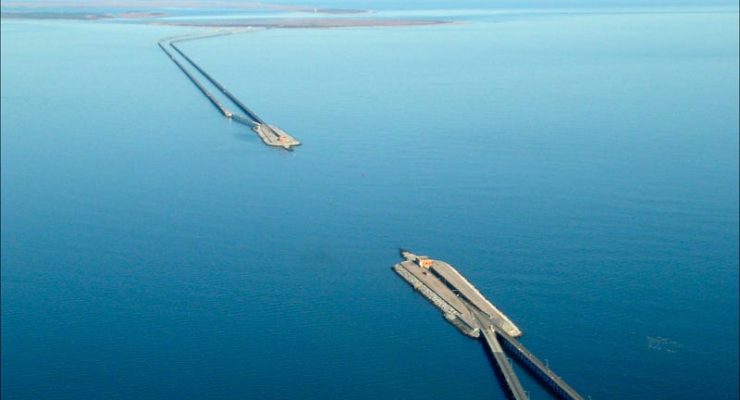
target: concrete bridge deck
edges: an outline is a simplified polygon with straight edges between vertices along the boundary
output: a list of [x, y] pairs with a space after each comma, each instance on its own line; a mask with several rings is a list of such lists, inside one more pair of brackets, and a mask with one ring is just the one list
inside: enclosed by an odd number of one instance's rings
[[579, 394], [559, 376], [540, 360], [536, 356], [517, 340], [504, 332], [494, 329], [496, 335], [503, 339], [504, 346], [520, 359], [524, 365], [528, 368], [544, 383], [560, 397], [567, 400], [583, 400], [583, 397]]
[[195, 76], [189, 71], [185, 67], [181, 62], [177, 60], [171, 52], [167, 50], [162, 41], [158, 41], [158, 45], [165, 53], [191, 81], [204, 95], [225, 117], [229, 118], [233, 113], [229, 110], [209, 92]]
[[[250, 127], [266, 145], [283, 148], [289, 150], [302, 143], [281, 129], [273, 125], [269, 125], [235, 96], [231, 92], [196, 63], [173, 43], [190, 40], [226, 35], [230, 32], [222, 32], [202, 35], [192, 35], [173, 38], [167, 38], [159, 40], [158, 45], [165, 53], [225, 117], [244, 124]], [[175, 52], [194, 68], [233, 103], [245, 115], [241, 115], [228, 108], [220, 101], [177, 59], [173, 53], [166, 48], [165, 43], [171, 47]]]
[[195, 68], [241, 110], [250, 118], [258, 124], [267, 124], [259, 116], [245, 105], [225, 87], [197, 64], [178, 47], [174, 44], [182, 41], [195, 40], [195, 38], [184, 38], [170, 41], [169, 46], [175, 50], [179, 54], [189, 63]]
[[485, 342], [494, 358], [507, 386], [508, 391], [514, 400], [529, 400], [529, 397], [523, 388], [517, 376], [496, 335], [496, 332], [491, 324], [486, 326], [486, 320], [478, 320], [482, 325], [480, 329]]

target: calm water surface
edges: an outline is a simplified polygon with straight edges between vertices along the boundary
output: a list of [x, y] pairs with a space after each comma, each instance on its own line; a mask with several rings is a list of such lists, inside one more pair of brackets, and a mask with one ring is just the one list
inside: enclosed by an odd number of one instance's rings
[[[738, 11], [555, 14], [502, 16], [489, 12], [467, 13], [465, 25], [406, 28], [262, 31], [181, 44], [182, 48], [262, 116], [298, 137], [305, 145], [292, 153], [267, 148], [245, 127], [225, 121], [155, 45], [158, 38], [183, 32], [172, 28], [73, 22], [2, 22], [2, 398], [7, 399], [217, 398], [480, 399], [505, 397], [480, 344], [461, 335], [390, 270], [400, 245], [453, 263], [525, 331], [523, 342], [582, 393], [597, 399], [651, 399], [738, 398]], [[531, 379], [522, 378], [533, 399], [549, 398]]]

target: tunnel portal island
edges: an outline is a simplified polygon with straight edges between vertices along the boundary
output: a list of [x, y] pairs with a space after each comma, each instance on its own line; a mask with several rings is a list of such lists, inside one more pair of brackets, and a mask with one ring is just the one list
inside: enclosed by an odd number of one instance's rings
[[522, 336], [522, 331], [502, 312], [482, 295], [475, 287], [452, 266], [445, 262], [414, 254], [409, 251], [401, 249], [400, 254], [404, 260], [393, 267], [394, 271], [441, 311], [445, 319], [455, 326], [464, 334], [472, 338], [483, 338], [495, 361], [511, 397], [516, 400], [526, 400], [530, 397], [524, 390], [507, 357], [503, 350], [504, 346], [551, 391], [563, 399], [574, 400], [584, 400], [581, 396], [561, 378], [522, 345], [516, 338]]

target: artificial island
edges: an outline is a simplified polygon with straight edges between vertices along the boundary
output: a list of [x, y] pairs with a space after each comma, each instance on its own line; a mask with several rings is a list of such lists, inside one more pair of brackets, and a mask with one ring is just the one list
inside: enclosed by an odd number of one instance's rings
[[419, 256], [401, 248], [400, 255], [404, 260], [393, 267], [394, 271], [440, 310], [445, 318], [464, 334], [472, 338], [482, 338], [494, 359], [511, 397], [516, 400], [525, 400], [529, 397], [524, 390], [503, 349], [506, 348], [550, 390], [561, 398], [571, 400], [584, 400], [581, 396], [560, 377], [522, 345], [516, 338], [522, 336], [522, 332], [509, 318], [487, 299], [464, 277], [451, 265], [443, 261], [432, 259], [426, 256]]

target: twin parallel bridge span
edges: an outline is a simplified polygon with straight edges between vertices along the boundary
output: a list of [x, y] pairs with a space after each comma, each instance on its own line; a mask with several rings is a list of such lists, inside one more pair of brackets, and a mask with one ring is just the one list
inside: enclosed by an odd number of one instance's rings
[[[195, 35], [165, 38], [158, 41], [158, 45], [161, 49], [177, 66], [224, 117], [238, 122], [248, 126], [255, 132], [266, 145], [292, 150], [293, 147], [300, 145], [299, 141], [278, 127], [267, 123], [243, 103], [225, 87], [182, 51], [176, 44], [180, 42], [232, 34], [229, 32], [218, 32], [204, 35]], [[198, 78], [194, 72], [189, 70], [186, 66], [175, 54], [192, 67], [213, 86], [221, 92], [239, 111], [235, 111], [228, 108], [215, 96], [207, 88]]]
[[512, 321], [490, 302], [452, 266], [440, 260], [434, 260], [424, 256], [419, 256], [401, 249], [401, 255], [405, 260], [393, 267], [396, 273], [405, 280], [442, 311], [444, 317], [466, 335], [475, 338], [482, 338], [491, 353], [506, 386], [510, 397], [516, 400], [528, 400], [529, 396], [522, 386], [508, 358], [504, 352], [504, 347], [511, 353], [543, 383], [554, 393], [564, 400], [584, 400], [577, 392], [521, 344], [516, 338], [523, 334]]

